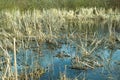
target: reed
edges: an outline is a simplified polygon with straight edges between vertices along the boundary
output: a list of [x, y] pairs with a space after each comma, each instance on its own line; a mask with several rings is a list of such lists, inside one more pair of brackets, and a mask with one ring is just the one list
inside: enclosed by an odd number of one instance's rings
[[16, 54], [16, 39], [14, 37], [14, 61], [15, 73], [15, 80], [18, 80], [17, 75], [18, 77], [17, 67]]
[[[116, 37], [120, 42], [119, 33], [114, 29], [119, 27], [120, 25], [119, 23], [120, 19], [120, 13], [118, 10], [114, 11], [111, 9], [106, 10], [103, 8], [81, 8], [79, 9], [75, 11], [71, 10], [59, 9], [37, 10], [27, 11], [23, 12], [19, 10], [10, 10], [12, 11], [6, 10], [0, 11], [0, 51], [1, 49], [0, 55], [2, 55], [7, 61], [6, 66], [4, 69], [2, 77], [4, 79], [7, 77], [11, 77], [12, 71], [11, 72], [10, 60], [11, 56], [10, 56], [8, 51], [10, 51], [14, 52], [14, 59], [17, 60], [17, 55], [20, 49], [27, 50], [31, 50], [33, 53], [33, 47], [37, 47], [35, 51], [35, 52], [39, 53], [41, 47], [42, 48], [42, 43], [47, 43], [50, 50], [51, 48], [51, 54], [57, 45], [58, 46], [62, 44], [62, 40], [65, 44], [69, 45], [69, 43], [71, 44], [75, 44], [78, 49], [77, 53], [80, 49], [80, 54], [81, 53], [83, 57], [93, 56], [95, 51], [102, 45], [112, 44], [111, 43], [116, 46]], [[19, 72], [15, 72], [16, 76], [13, 76], [13, 79], [17, 79]], [[37, 74], [40, 74], [39, 71], [34, 72], [34, 68], [33, 70], [32, 68], [32, 75], [37, 72]], [[85, 62], [81, 62], [81, 63], [90, 67], [93, 68]], [[36, 61], [39, 60], [39, 56], [37, 55]], [[15, 70], [17, 71], [17, 65], [14, 66]], [[25, 72], [27, 77], [28, 75], [27, 70], [27, 68]], [[34, 63], [34, 59], [36, 58], [32, 57], [33, 61], [30, 62]], [[38, 69], [37, 64], [33, 67], [37, 67], [35, 69]], [[31, 44], [35, 44], [35, 46], [31, 46]], [[24, 67], [26, 65], [22, 64], [23, 68]], [[16, 40], [12, 41], [14, 37]], [[15, 61], [15, 64], [19, 63]], [[66, 77], [64, 73], [63, 77]], [[26, 64], [27, 62], [27, 58], [26, 59]], [[28, 77], [25, 78], [28, 79]], [[102, 31], [103, 33], [100, 32]], [[5, 61], [1, 62], [2, 63]], [[27, 52], [26, 55], [27, 56]]]

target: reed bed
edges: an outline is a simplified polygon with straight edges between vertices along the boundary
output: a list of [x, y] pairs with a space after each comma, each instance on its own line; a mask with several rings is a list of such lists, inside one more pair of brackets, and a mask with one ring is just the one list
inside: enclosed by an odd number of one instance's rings
[[[80, 50], [82, 52], [82, 56], [87, 56], [92, 55], [97, 48], [101, 45], [104, 46], [104, 45], [110, 47], [117, 48], [119, 47], [116, 47], [116, 43], [120, 42], [119, 32], [120, 28], [120, 13], [117, 9], [113, 11], [112, 9], [105, 10], [104, 8], [98, 8], [100, 9], [94, 8], [82, 8], [75, 11], [71, 10], [67, 11], [67, 10], [54, 9], [44, 10], [37, 10], [21, 12], [20, 10], [14, 10], [10, 11], [8, 10], [0, 11], [0, 57], [2, 60], [0, 63], [1, 68], [0, 75], [0, 76], [4, 76], [1, 78], [4, 80], [8, 77], [8, 80], [12, 76], [14, 77], [12, 78], [17, 80], [18, 75], [16, 70], [16, 77], [15, 79], [14, 73], [11, 69], [11, 65], [10, 61], [11, 57], [9, 51], [13, 51], [14, 49], [14, 53], [17, 54], [21, 48], [26, 50], [28, 49], [33, 50], [34, 47], [36, 47], [35, 51], [40, 52], [41, 46], [43, 43], [47, 43], [53, 46], [48, 47], [51, 49], [55, 49], [56, 46], [60, 46], [60, 44], [67, 43], [71, 43], [77, 44], [77, 46]], [[32, 71], [34, 73], [39, 75], [39, 76], [45, 71], [41, 69], [37, 71], [36, 72]], [[33, 41], [36, 45], [31, 48], [31, 44]], [[24, 75], [26, 80], [27, 80], [27, 75], [25, 71]], [[14, 37], [16, 40], [16, 44], [13, 39]], [[15, 66], [19, 63], [15, 62]], [[84, 64], [88, 65], [87, 63]], [[26, 67], [25, 70], [27, 70]], [[66, 80], [68, 79], [63, 79]]]
[[[19, 10], [15, 10], [9, 11], [10, 10], [2, 11], [0, 13], [0, 20], [1, 30], [3, 30], [12, 36], [18, 37], [27, 36], [39, 36], [44, 39], [43, 37], [47, 37], [45, 36], [49, 34], [53, 35], [57, 35], [58, 31], [59, 33], [61, 29], [65, 29], [68, 32], [75, 32], [71, 30], [75, 30], [77, 29], [83, 31], [84, 29], [83, 25], [84, 26], [86, 26], [88, 30], [90, 29], [94, 30], [97, 27], [96, 24], [100, 26], [101, 23], [102, 27], [106, 24], [109, 24], [108, 26], [110, 26], [110, 24], [109, 23], [116, 23], [114, 24], [119, 25], [120, 18], [120, 14], [117, 10], [113, 11], [111, 9], [107, 10], [101, 8], [101, 9], [92, 8], [86, 9], [88, 8], [82, 8], [75, 11], [71, 10], [67, 11], [68, 10], [59, 10], [55, 9], [45, 10], [39, 11], [41, 10], [35, 10], [31, 11], [21, 12]], [[83, 29], [80, 29], [81, 28]], [[2, 33], [3, 35], [3, 32]]]

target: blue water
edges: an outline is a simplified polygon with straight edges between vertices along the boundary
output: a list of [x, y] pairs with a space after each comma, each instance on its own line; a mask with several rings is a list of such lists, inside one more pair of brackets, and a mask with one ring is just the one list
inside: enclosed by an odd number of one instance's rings
[[[43, 56], [38, 56], [38, 53], [28, 49], [29, 50], [22, 51], [24, 50], [19, 50], [19, 53], [17, 54], [18, 68], [18, 72], [22, 72], [21, 71], [23, 67], [21, 66], [24, 65], [26, 60], [27, 65], [29, 65], [32, 69], [34, 66], [34, 62], [33, 64], [32, 60], [35, 61], [37, 56], [38, 60], [37, 63], [45, 69], [47, 71], [38, 79], [41, 80], [59, 80], [60, 76], [60, 73], [62, 73], [66, 74], [67, 77], [71, 79], [69, 80], [73, 80], [77, 77], [78, 80], [83, 80], [84, 76], [85, 78], [85, 80], [119, 80], [120, 78], [120, 64], [116, 64], [119, 63], [120, 63], [120, 50], [113, 51], [109, 50], [110, 49], [105, 49], [103, 50], [101, 49], [94, 53], [94, 55], [96, 54], [101, 56], [102, 60], [99, 60], [99, 62], [102, 62], [104, 66], [102, 67], [94, 68], [96, 69], [80, 70], [72, 69], [70, 68], [71, 64], [71, 60], [76, 54], [74, 53], [80, 54], [80, 53], [76, 48], [69, 45], [63, 45], [61, 46], [63, 47], [52, 50], [45, 48], [42, 50]], [[62, 58], [54, 57], [55, 55], [59, 53], [59, 52], [63, 52], [70, 55], [72, 57], [66, 57]], [[12, 64], [14, 60], [12, 58], [11, 62]], [[26, 58], [25, 58], [21, 56], [26, 56]], [[32, 70], [28, 70], [29, 73]], [[112, 53], [112, 55], [111, 56], [111, 51]], [[14, 68], [13, 69], [14, 71]]]
[[[75, 54], [76, 49], [74, 48], [68, 47], [70, 46], [63, 45], [62, 48], [56, 50], [51, 52], [49, 50], [47, 51], [48, 50], [43, 51], [45, 55], [44, 57], [41, 57], [41, 65], [45, 68], [46, 66], [48, 70], [41, 76], [39, 80], [58, 80], [60, 77], [60, 73], [62, 73], [66, 74], [67, 77], [71, 79], [69, 80], [73, 80], [77, 77], [78, 80], [84, 79], [83, 78], [84, 76], [86, 80], [119, 80], [120, 76], [120, 71], [117, 71], [118, 69], [120, 70], [120, 65], [115, 64], [116, 61], [120, 62], [120, 50], [114, 51], [113, 50], [113, 54], [112, 57], [110, 57], [110, 55], [111, 50], [101, 50], [101, 52], [95, 53], [100, 55], [103, 59], [103, 61], [102, 61], [104, 65], [104, 67], [101, 67], [93, 69], [89, 69], [85, 71], [84, 70], [80, 70], [70, 69], [69, 67], [71, 64], [71, 58], [72, 58], [76, 55]], [[67, 53], [71, 55], [72, 56], [68, 58], [62, 58], [52, 57], [60, 51], [65, 51], [63, 52]], [[111, 59], [110, 64], [108, 64], [107, 60], [110, 59], [108, 58], [112, 58]], [[66, 65], [66, 69], [65, 67]]]

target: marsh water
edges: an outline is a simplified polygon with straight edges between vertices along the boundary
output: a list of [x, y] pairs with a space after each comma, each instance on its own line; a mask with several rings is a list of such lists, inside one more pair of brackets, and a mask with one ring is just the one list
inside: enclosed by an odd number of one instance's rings
[[0, 80], [17, 80], [17, 78], [20, 80], [119, 80], [120, 78], [120, 29], [119, 25], [120, 19], [119, 10], [115, 10], [109, 9], [107, 10], [103, 8], [99, 9], [93, 8], [82, 8], [77, 10], [70, 10], [63, 9], [34, 10], [32, 11], [30, 10], [23, 12], [19, 10], [6, 11], [1, 11], [0, 16], [1, 20], [0, 25], [1, 23], [0, 36]]
[[[39, 80], [61, 80], [61, 76], [62, 78], [64, 74], [66, 76], [68, 80], [119, 80], [120, 76], [120, 50], [118, 49], [110, 49], [104, 45], [93, 52], [92, 57], [93, 58], [95, 58], [98, 62], [102, 63], [103, 66], [99, 67], [95, 67], [94, 69], [89, 68], [85, 70], [81, 69], [74, 69], [70, 67], [73, 65], [72, 60], [77, 56], [79, 56], [80, 59], [82, 57], [81, 50], [78, 49], [78, 47], [76, 47], [76, 43], [63, 43], [58, 47], [57, 47], [52, 44], [43, 43], [41, 46], [43, 47], [37, 47], [37, 42], [34, 42], [27, 45], [32, 46], [32, 48], [23, 48], [18, 51], [17, 58], [17, 63], [18, 73], [24, 73], [25, 70], [29, 75], [30, 72], [35, 70], [36, 69], [40, 67], [41, 68], [45, 70], [45, 72], [40, 76]], [[99, 38], [103, 36], [104, 34], [107, 35], [105, 30], [99, 29], [99, 33], [103, 32], [102, 35], [96, 36]], [[13, 55], [11, 55], [12, 57], [11, 64], [13, 65], [14, 62]], [[29, 68], [27, 69], [24, 67], [29, 66]], [[14, 72], [14, 67], [12, 67], [12, 68]], [[61, 56], [60, 54], [65, 54]], [[35, 79], [30, 79], [33, 80]], [[119, 47], [119, 44], [118, 45]]]
[[[119, 65], [116, 63], [120, 61], [119, 55], [120, 57], [120, 50], [113, 51], [113, 53], [112, 57], [110, 55], [111, 51], [106, 49], [107, 50], [100, 50], [100, 52], [96, 52], [95, 54], [99, 54], [104, 58], [103, 63], [104, 63], [104, 67], [99, 67], [95, 69], [81, 70], [76, 69], [72, 69], [70, 68], [71, 64], [71, 58], [75, 57], [76, 49], [77, 48], [72, 48], [68, 46], [64, 45], [62, 45], [62, 48], [56, 50], [51, 52], [49, 51], [45, 51], [45, 56], [41, 57], [40, 62], [41, 60], [41, 65], [44, 67], [48, 67], [48, 71], [40, 77], [40, 80], [56, 80], [60, 78], [60, 73], [65, 73], [67, 77], [71, 79], [71, 80], [75, 80], [77, 78], [79, 80], [83, 79], [85, 76], [85, 80], [118, 80], [120, 78], [119, 73], [120, 73], [119, 69], [120, 65]], [[53, 56], [61, 51], [63, 51], [68, 54], [72, 56], [70, 57], [65, 57], [61, 58], [55, 57]], [[110, 56], [111, 58], [110, 64], [107, 63], [107, 60], [109, 60]]]
[[[47, 45], [42, 46], [45, 48], [41, 51], [42, 55], [38, 55], [38, 52], [34, 52], [28, 49], [24, 51], [25, 50], [20, 50], [18, 54], [17, 53], [18, 68], [18, 72], [22, 72], [23, 70], [23, 68], [21, 64], [26, 64], [30, 66], [32, 68], [36, 65], [37, 65], [45, 69], [45, 73], [38, 79], [41, 80], [59, 80], [61, 75], [61, 74], [65, 74], [67, 78], [69, 78], [71, 80], [76, 80], [74, 79], [83, 80], [81, 79], [90, 80], [119, 80], [120, 76], [120, 58], [119, 59], [120, 54], [120, 50], [118, 48], [117, 50], [101, 49], [97, 50], [97, 52], [94, 52], [94, 55], [100, 55], [102, 59], [101, 63], [102, 62], [104, 66], [95, 68], [96, 69], [89, 69], [85, 70], [77, 69], [71, 69], [70, 67], [72, 64], [71, 60], [76, 56], [76, 53], [78, 54], [77, 55], [81, 56], [80, 53], [81, 52], [76, 52], [77, 51], [76, 47], [68, 44], [61, 44], [63, 45], [59, 48], [53, 49], [52, 50], [47, 48]], [[60, 52], [62, 52], [70, 56], [67, 57], [58, 57], [55, 55], [60, 54]], [[28, 69], [27, 72], [29, 73], [32, 69]], [[25, 58], [21, 57], [24, 56]]]

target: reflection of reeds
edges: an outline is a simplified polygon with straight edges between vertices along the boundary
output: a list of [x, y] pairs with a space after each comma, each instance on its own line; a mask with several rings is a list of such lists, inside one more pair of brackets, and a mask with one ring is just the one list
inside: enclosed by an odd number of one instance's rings
[[[0, 49], [2, 49], [2, 52], [0, 52], [0, 56], [1, 54], [4, 58], [5, 56], [6, 62], [5, 60], [7, 66], [5, 67], [3, 73], [4, 71], [3, 78], [6, 77], [12, 76], [9, 74], [12, 74], [10, 70], [11, 69], [10, 64], [10, 57], [8, 53], [9, 50], [13, 51], [13, 49], [15, 54], [14, 58], [16, 61], [16, 50], [17, 52], [20, 48], [22, 49], [29, 50], [27, 49], [33, 50], [33, 47], [36, 53], [39, 53], [40, 49], [40, 45], [45, 42], [45, 43], [49, 43], [48, 44], [49, 49], [51, 49], [51, 53], [59, 44], [60, 43], [56, 41], [59, 39], [63, 41], [66, 41], [67, 45], [71, 44], [71, 42], [77, 44], [77, 48], [81, 50], [80, 51], [82, 55], [82, 57], [86, 57], [91, 56], [93, 55], [95, 50], [99, 47], [99, 44], [102, 44], [103, 40], [106, 40], [104, 41], [105, 45], [107, 43], [112, 44], [113, 48], [116, 42], [116, 35], [114, 29], [117, 24], [119, 28], [120, 14], [118, 11], [112, 11], [111, 9], [107, 11], [105, 9], [87, 8], [82, 8], [80, 9], [79, 9], [77, 14], [72, 10], [66, 11], [68, 10], [59, 10], [55, 9], [43, 10], [44, 11], [37, 10], [21, 12], [19, 10], [15, 10], [9, 11], [8, 10], [2, 11], [0, 13], [0, 27], [1, 25], [0, 32]], [[99, 29], [104, 30], [108, 29], [105, 27], [108, 26], [109, 36], [110, 37], [106, 39], [102, 36], [101, 40], [98, 36], [102, 35], [102, 33], [100, 33]], [[79, 62], [89, 67], [93, 68], [93, 67], [85, 62]], [[16, 41], [17, 42], [13, 44], [13, 37], [15, 37]], [[117, 39], [120, 41], [119, 35], [117, 35]], [[36, 44], [35, 46], [31, 46], [31, 44]], [[39, 60], [39, 56], [38, 55], [36, 59]], [[15, 65], [15, 69], [17, 70], [17, 65]], [[37, 64], [36, 66], [35, 64], [36, 69], [38, 68]], [[16, 74], [16, 80], [17, 80], [17, 71]], [[76, 52], [77, 56], [79, 51]], [[26, 56], [24, 56], [22, 57], [27, 57], [27, 53]], [[66, 77], [64, 74], [63, 77]], [[26, 58], [26, 62], [27, 64], [27, 60]], [[0, 63], [4, 63], [4, 60], [3, 62]], [[34, 61], [31, 62], [34, 63]], [[14, 63], [17, 64], [17, 62]], [[26, 68], [26, 70], [25, 73], [27, 70]], [[13, 47], [14, 45], [14, 49]], [[7, 74], [8, 72], [8, 76]]]
[[60, 80], [69, 80], [66, 76], [66, 74], [62, 73], [60, 73]]

